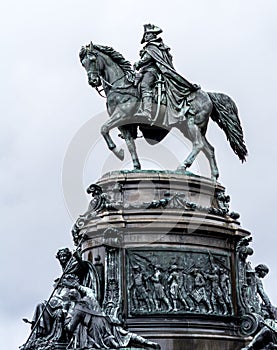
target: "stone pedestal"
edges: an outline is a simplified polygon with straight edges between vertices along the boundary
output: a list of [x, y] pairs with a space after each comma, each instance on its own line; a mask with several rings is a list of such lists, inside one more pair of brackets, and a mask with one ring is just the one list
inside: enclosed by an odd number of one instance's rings
[[94, 195], [87, 212], [78, 219], [76, 225], [78, 236], [86, 235], [82, 248], [84, 258], [96, 264], [102, 286], [102, 306], [106, 313], [115, 321], [123, 322], [132, 331], [159, 343], [163, 350], [238, 350], [245, 345], [245, 338], [239, 333], [238, 312], [236, 245], [241, 239], [250, 233], [241, 228], [236, 213], [229, 213], [228, 203], [230, 198], [225, 193], [224, 187], [206, 178], [169, 172], [147, 171], [130, 172], [126, 171], [106, 174], [97, 183], [103, 193], [98, 196]]

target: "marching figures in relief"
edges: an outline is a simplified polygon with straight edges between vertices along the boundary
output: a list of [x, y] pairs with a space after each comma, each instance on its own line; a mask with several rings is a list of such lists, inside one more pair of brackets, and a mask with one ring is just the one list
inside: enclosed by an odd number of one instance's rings
[[210, 253], [190, 253], [191, 262], [189, 266], [182, 266], [176, 260], [181, 259], [186, 260], [186, 252], [175, 252], [174, 257], [175, 263], [171, 264], [169, 260], [174, 259], [167, 252], [156, 252], [157, 259], [162, 264], [156, 264], [151, 257], [148, 258], [147, 252], [135, 252], [130, 255], [130, 276], [129, 295], [131, 302], [131, 314], [182, 313], [199, 313], [204, 314], [229, 315], [233, 315], [233, 305], [231, 289], [230, 275], [228, 265], [228, 260], [216, 256]]

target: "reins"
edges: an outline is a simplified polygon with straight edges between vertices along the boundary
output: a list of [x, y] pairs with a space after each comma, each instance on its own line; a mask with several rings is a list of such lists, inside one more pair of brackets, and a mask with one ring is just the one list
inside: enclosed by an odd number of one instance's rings
[[[120, 76], [122, 77], [117, 78], [114, 82], [110, 83], [102, 77], [100, 77], [102, 82], [102, 87], [100, 90], [99, 87], [95, 87], [96, 90], [101, 97], [106, 98], [107, 98], [107, 96], [103, 96], [102, 93], [104, 91], [105, 91], [103, 87], [103, 82], [107, 85], [112, 89], [114, 84], [118, 81], [125, 77], [125, 75]], [[99, 73], [98, 74], [99, 76]]]

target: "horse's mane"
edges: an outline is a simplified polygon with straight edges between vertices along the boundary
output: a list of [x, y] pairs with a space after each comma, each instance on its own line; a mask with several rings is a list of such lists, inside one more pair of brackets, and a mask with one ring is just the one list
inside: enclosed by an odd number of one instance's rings
[[130, 62], [125, 59], [122, 54], [121, 54], [115, 50], [111, 47], [107, 46], [92, 44], [86, 46], [81, 48], [80, 55], [80, 59], [82, 60], [88, 52], [89, 52], [93, 53], [93, 49], [94, 49], [101, 52], [111, 58], [123, 71], [126, 75], [127, 79], [131, 82], [133, 82], [135, 78], [135, 73]]

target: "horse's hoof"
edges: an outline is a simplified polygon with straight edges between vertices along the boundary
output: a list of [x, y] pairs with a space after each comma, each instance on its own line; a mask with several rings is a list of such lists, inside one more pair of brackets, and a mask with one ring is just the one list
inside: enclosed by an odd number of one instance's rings
[[214, 174], [211, 176], [211, 180], [215, 182], [218, 180], [219, 174]]
[[124, 160], [124, 150], [122, 148], [118, 149], [117, 145], [113, 150], [112, 148], [112, 152], [122, 161]]
[[180, 172], [185, 172], [187, 168], [187, 166], [183, 165], [179, 165], [177, 169], [176, 170]]
[[141, 170], [141, 165], [139, 164], [135, 164], [134, 166], [134, 170]]

